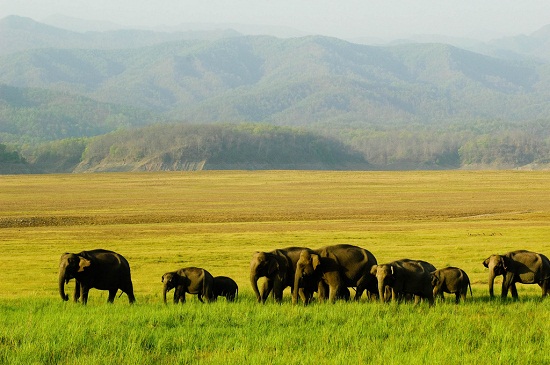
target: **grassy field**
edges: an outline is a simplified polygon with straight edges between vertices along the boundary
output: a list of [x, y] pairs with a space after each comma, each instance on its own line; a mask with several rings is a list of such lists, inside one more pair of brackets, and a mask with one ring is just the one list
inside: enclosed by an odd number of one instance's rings
[[[550, 363], [550, 299], [540, 300], [540, 287], [533, 285], [518, 285], [519, 302], [487, 299], [487, 271], [480, 263], [491, 254], [524, 248], [550, 255], [550, 175], [546, 172], [490, 171], [413, 172], [268, 172], [209, 172], [0, 176], [0, 363], [40, 364], [231, 363], [300, 363], [309, 364], [402, 362], [413, 363]], [[252, 252], [294, 245], [313, 247], [346, 242], [369, 249], [381, 263], [405, 257], [429, 261], [437, 267], [456, 265], [466, 270], [473, 282], [474, 299], [456, 307], [450, 299], [435, 306], [387, 305], [366, 302], [292, 307], [287, 293], [283, 304], [256, 305], [247, 276]], [[60, 254], [96, 248], [112, 249], [124, 255], [131, 264], [137, 305], [129, 307], [125, 294], [112, 305], [106, 305], [107, 293], [92, 289], [87, 307], [62, 302], [57, 291], [57, 273]], [[215, 275], [232, 276], [240, 286], [240, 302], [202, 305], [193, 298], [185, 306], [162, 305], [160, 276], [184, 266], [202, 266]]]

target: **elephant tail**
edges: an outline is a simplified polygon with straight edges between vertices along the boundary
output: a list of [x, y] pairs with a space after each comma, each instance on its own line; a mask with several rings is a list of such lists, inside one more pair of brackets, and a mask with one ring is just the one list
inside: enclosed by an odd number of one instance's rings
[[470, 292], [471, 297], [473, 298], [473, 295], [470, 281], [468, 279], [468, 285]]

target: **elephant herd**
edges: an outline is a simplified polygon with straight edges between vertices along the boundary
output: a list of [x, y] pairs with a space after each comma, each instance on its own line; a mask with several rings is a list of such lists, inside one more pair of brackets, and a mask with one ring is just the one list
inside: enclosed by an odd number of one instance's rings
[[[64, 286], [72, 279], [76, 280], [73, 299], [77, 303], [80, 299], [83, 304], [87, 303], [89, 289], [109, 290], [108, 302], [112, 303], [119, 289], [128, 295], [130, 304], [135, 303], [129, 263], [123, 256], [115, 252], [101, 249], [97, 249], [78, 253], [66, 253], [61, 256], [59, 268], [59, 290], [62, 300], [67, 301], [69, 296], [65, 294]], [[196, 294], [202, 303], [204, 298], [208, 302], [215, 301], [219, 296], [223, 296], [229, 301], [237, 300], [238, 286], [234, 280], [225, 276], [214, 277], [205, 269], [193, 267], [188, 267], [172, 272], [167, 272], [162, 276], [163, 290], [163, 299], [166, 304], [166, 293], [174, 288], [174, 303], [185, 302], [185, 293]]]
[[[415, 301], [426, 300], [432, 305], [435, 297], [448, 293], [455, 294], [457, 303], [465, 299], [468, 291], [472, 294], [470, 281], [466, 272], [456, 266], [437, 269], [427, 261], [405, 259], [379, 264], [372, 253], [361, 247], [345, 244], [338, 244], [315, 249], [300, 247], [291, 247], [265, 252], [255, 252], [250, 263], [250, 282], [258, 302], [264, 303], [271, 294], [276, 302], [282, 302], [284, 290], [290, 286], [294, 305], [299, 297], [304, 304], [310, 303], [316, 293], [319, 302], [351, 299], [350, 287], [355, 289], [354, 299], [359, 300], [364, 292], [370, 298], [381, 302], [411, 300]], [[109, 291], [108, 302], [113, 302], [118, 289], [128, 295], [130, 304], [135, 301], [129, 263], [122, 255], [111, 251], [98, 249], [77, 253], [66, 253], [61, 256], [59, 271], [59, 291], [63, 300], [68, 300], [64, 287], [73, 277], [76, 282], [73, 299], [86, 304], [90, 288]], [[501, 296], [505, 298], [510, 289], [513, 298], [518, 299], [516, 283], [537, 284], [542, 288], [542, 296], [550, 295], [550, 261], [545, 255], [525, 250], [518, 250], [499, 255], [495, 253], [482, 262], [489, 271], [489, 295], [494, 296], [493, 288], [495, 276], [503, 275]], [[201, 302], [215, 301], [218, 296], [224, 296], [229, 302], [237, 299], [238, 287], [234, 280], [225, 276], [213, 277], [205, 268], [187, 267], [176, 271], [165, 273], [162, 277], [164, 303], [168, 291], [174, 289], [174, 303], [185, 302], [185, 294], [196, 294]], [[259, 278], [264, 278], [262, 288], [257, 287]]]

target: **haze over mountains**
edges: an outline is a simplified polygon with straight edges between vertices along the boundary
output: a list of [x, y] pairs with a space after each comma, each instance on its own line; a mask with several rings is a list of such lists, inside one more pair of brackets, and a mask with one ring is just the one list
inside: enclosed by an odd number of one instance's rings
[[[334, 148], [334, 137], [341, 143], [340, 161], [333, 160], [326, 167], [357, 168], [357, 154], [362, 155], [364, 168], [438, 168], [546, 166], [550, 159], [550, 25], [528, 35], [506, 38], [485, 43], [473, 42], [466, 49], [442, 43], [408, 43], [378, 46], [351, 43], [340, 39], [318, 36], [290, 38], [242, 35], [232, 30], [169, 32], [130, 30], [79, 33], [12, 16], [0, 20], [0, 142], [20, 152], [29, 164], [43, 160], [44, 142], [73, 138], [88, 138], [119, 130], [119, 139], [132, 138], [131, 128], [162, 122], [171, 124], [258, 123], [289, 127], [283, 133], [312, 133], [317, 147], [321, 136], [327, 136], [327, 144]], [[326, 155], [301, 160], [297, 149], [296, 165], [285, 156], [286, 165], [273, 161], [272, 167], [307, 168], [305, 161], [311, 161], [311, 168], [319, 168]], [[89, 142], [79, 141], [80, 162], [72, 155], [70, 164], [60, 163], [57, 171], [71, 171], [83, 160], [82, 153]], [[236, 165], [269, 168], [269, 159], [256, 162], [249, 154]], [[157, 157], [167, 153], [159, 148], [148, 153]], [[206, 151], [197, 161], [206, 161], [214, 154]], [[217, 159], [216, 168], [223, 168], [223, 160]], [[123, 169], [137, 168], [129, 162]], [[174, 164], [180, 168], [197, 164]], [[243, 144], [255, 138], [243, 138]], [[52, 170], [36, 167], [40, 172]], [[255, 128], [244, 128], [251, 134]]]

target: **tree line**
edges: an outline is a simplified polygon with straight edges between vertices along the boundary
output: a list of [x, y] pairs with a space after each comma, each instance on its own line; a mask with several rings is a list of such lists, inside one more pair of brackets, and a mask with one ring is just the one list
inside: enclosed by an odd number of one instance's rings
[[483, 121], [432, 126], [409, 125], [361, 128], [332, 128], [326, 126], [314, 132], [306, 128], [282, 127], [265, 124], [159, 124], [141, 128], [119, 130], [101, 136], [63, 139], [18, 149], [0, 143], [0, 162], [25, 166], [24, 171], [45, 172], [99, 171], [117, 166], [121, 169], [176, 170], [203, 168], [229, 169], [422, 169], [497, 168], [514, 168], [530, 165], [548, 166], [550, 162], [550, 131], [546, 126], [550, 124], [547, 119], [534, 122], [517, 123], [489, 122]]

